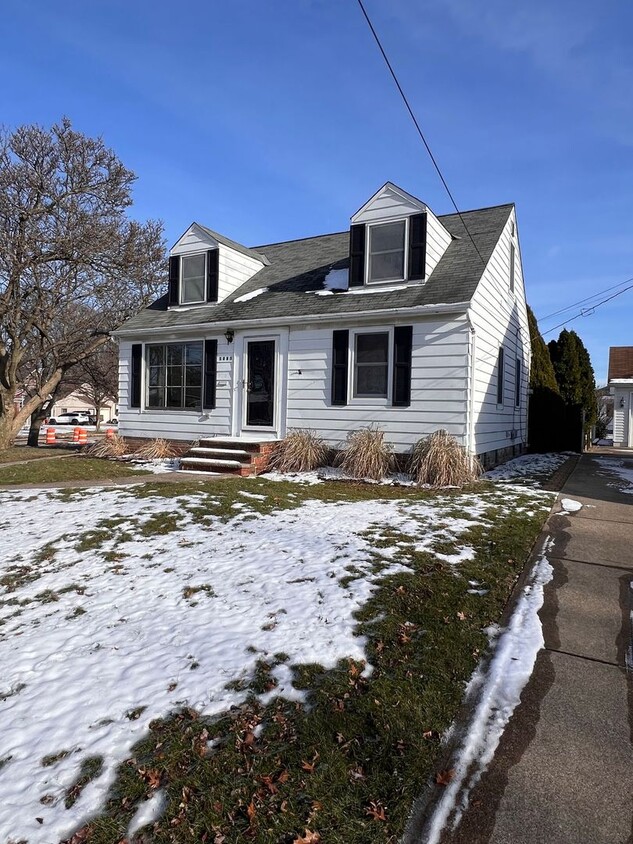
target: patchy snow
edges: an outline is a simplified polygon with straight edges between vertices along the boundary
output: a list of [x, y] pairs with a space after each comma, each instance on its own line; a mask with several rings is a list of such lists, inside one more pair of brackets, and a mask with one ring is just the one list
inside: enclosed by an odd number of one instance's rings
[[450, 825], [454, 830], [468, 804], [469, 795], [492, 760], [502, 734], [520, 700], [521, 694], [532, 673], [538, 652], [544, 645], [541, 622], [537, 614], [543, 603], [544, 587], [552, 578], [553, 570], [546, 556], [553, 540], [549, 538], [518, 601], [507, 628], [503, 629], [494, 628], [489, 632], [495, 641], [493, 654], [489, 663], [476, 669], [467, 689], [467, 699], [477, 702], [454, 765], [454, 776], [445, 789], [432, 816], [424, 844], [437, 844], [444, 829]]
[[[401, 532], [404, 544], [431, 552], [455, 541], [455, 553], [443, 556], [455, 565], [472, 553], [461, 538], [470, 525], [492, 522], [490, 507], [512, 507], [490, 493], [434, 498], [430, 501], [378, 500], [346, 503], [315, 501], [263, 515], [253, 492], [228, 521], [200, 510], [217, 499], [202, 491], [185, 495], [137, 497], [133, 488], [95, 488], [64, 494], [49, 490], [0, 492], [0, 552], [6, 584], [0, 594], [0, 761], [0, 841], [12, 837], [34, 844], [48, 844], [68, 836], [102, 807], [117, 768], [152, 721], [186, 705], [209, 717], [241, 701], [244, 694], [227, 687], [228, 682], [252, 677], [258, 659], [285, 650], [291, 659], [273, 670], [278, 684], [263, 700], [279, 694], [302, 701], [305, 694], [292, 686], [291, 664], [318, 662], [329, 668], [343, 658], [365, 660], [365, 639], [356, 635], [354, 614], [369, 598], [381, 577], [407, 569], [392, 547], [376, 547], [385, 530]], [[103, 757], [103, 773], [86, 787], [70, 810], [64, 807], [64, 793], [75, 781], [82, 761], [91, 756]], [[338, 579], [353, 565], [358, 575], [343, 586]], [[375, 554], [383, 555], [382, 573], [374, 573]], [[69, 751], [45, 767], [41, 759]], [[523, 494], [541, 498], [548, 494], [523, 490]], [[160, 532], [175, 520], [173, 531]]]
[[579, 511], [583, 507], [582, 503], [572, 499], [564, 498], [560, 501], [563, 511], [571, 513]]
[[163, 811], [166, 804], [166, 798], [163, 790], [159, 789], [148, 799], [142, 802], [139, 806], [128, 827], [126, 835], [127, 839], [131, 839], [136, 832], [143, 827], [153, 823], [159, 819]]
[[325, 290], [333, 291], [334, 290], [348, 290], [349, 284], [349, 272], [347, 268], [343, 269], [331, 269], [326, 276], [323, 283]]
[[513, 459], [485, 473], [484, 478], [494, 481], [500, 481], [536, 483], [544, 478], [549, 476], [567, 460], [572, 455], [569, 453], [549, 453], [545, 454], [535, 454], [523, 455]]
[[407, 486], [411, 487], [416, 485], [409, 474], [402, 473], [392, 473], [379, 481], [369, 478], [356, 478], [348, 474], [342, 468], [326, 466], [309, 472], [300, 472], [284, 473], [273, 471], [265, 473], [266, 479], [274, 481], [287, 481], [310, 485], [328, 481], [351, 481], [356, 482], [360, 481], [372, 484]]
[[125, 461], [129, 468], [136, 470], [140, 470], [157, 474], [172, 473], [180, 470], [180, 458], [144, 460], [135, 459], [133, 456]]
[[616, 487], [621, 492], [628, 494], [633, 494], [633, 460], [629, 459], [627, 460], [618, 458], [596, 457], [595, 460], [603, 471], [601, 474], [609, 474], [616, 475], [624, 485], [619, 482], [608, 485]]
[[235, 299], [233, 303], [243, 303], [251, 300], [269, 291], [266, 286], [265, 288], [260, 288], [245, 294]]

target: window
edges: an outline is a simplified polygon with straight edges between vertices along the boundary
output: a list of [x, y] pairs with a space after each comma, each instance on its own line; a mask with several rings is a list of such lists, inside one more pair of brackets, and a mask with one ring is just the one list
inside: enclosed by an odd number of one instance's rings
[[181, 261], [181, 303], [196, 303], [205, 301], [205, 281], [206, 275], [205, 271], [206, 267], [205, 254], [198, 254], [190, 256], [182, 256]]
[[353, 393], [354, 398], [388, 398], [389, 347], [389, 332], [380, 333], [359, 333], [355, 335]]
[[147, 370], [148, 376], [147, 399], [147, 408], [183, 409], [200, 410], [202, 406], [202, 375], [203, 347], [201, 342], [152, 345], [147, 346]]
[[497, 405], [503, 405], [504, 395], [504, 349], [500, 348], [498, 353], [497, 376]]
[[521, 376], [522, 374], [521, 359], [517, 357], [515, 368], [515, 407], [520, 407], [521, 401]]
[[514, 293], [515, 285], [515, 247], [513, 243], [511, 243], [510, 250], [510, 291]]
[[394, 280], [401, 280], [405, 278], [405, 240], [406, 222], [403, 220], [394, 222], [369, 226], [369, 236], [368, 281], [375, 282]]

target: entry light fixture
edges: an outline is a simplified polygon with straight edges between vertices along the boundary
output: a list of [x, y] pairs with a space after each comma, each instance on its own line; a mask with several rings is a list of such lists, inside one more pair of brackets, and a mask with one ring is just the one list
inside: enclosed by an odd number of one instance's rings
[[624, 408], [625, 406], [625, 398], [622, 396], [619, 403], [620, 408]]
[[231, 328], [227, 328], [224, 335], [226, 339], [228, 344], [232, 344], [234, 337], [234, 330]]

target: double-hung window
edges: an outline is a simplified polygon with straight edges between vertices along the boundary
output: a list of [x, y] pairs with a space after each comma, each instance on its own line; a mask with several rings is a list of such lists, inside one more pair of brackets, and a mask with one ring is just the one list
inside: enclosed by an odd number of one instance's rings
[[369, 237], [368, 260], [368, 271], [367, 278], [369, 282], [377, 282], [401, 280], [405, 279], [405, 256], [406, 220], [372, 225], [368, 226]]
[[389, 379], [389, 332], [376, 332], [374, 333], [359, 333], [355, 334], [354, 352], [353, 397], [375, 399], [388, 397]]
[[202, 410], [202, 381], [203, 347], [201, 342], [154, 344], [147, 346], [147, 408]]
[[180, 300], [182, 304], [188, 304], [204, 302], [205, 300], [206, 262], [206, 254], [199, 254], [181, 257], [181, 293]]

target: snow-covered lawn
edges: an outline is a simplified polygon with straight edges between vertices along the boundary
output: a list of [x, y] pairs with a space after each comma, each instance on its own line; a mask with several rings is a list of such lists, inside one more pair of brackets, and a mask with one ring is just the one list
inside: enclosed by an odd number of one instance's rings
[[[316, 663], [328, 668], [343, 658], [367, 660], [364, 637], [356, 636], [353, 613], [365, 604], [383, 577], [407, 569], [407, 553], [424, 550], [456, 570], [475, 553], [463, 536], [471, 527], [491, 525], [503, 514], [548, 510], [549, 494], [529, 490], [441, 495], [424, 500], [412, 498], [353, 501], [306, 500], [280, 510], [275, 504], [277, 484], [259, 484], [236, 495], [231, 506], [208, 491], [138, 496], [136, 488], [84, 490], [80, 493], [0, 492], [0, 587], [0, 838], [47, 844], [62, 839], [101, 808], [117, 767], [152, 721], [186, 705], [207, 716], [222, 712], [245, 698], [240, 683], [253, 675], [257, 660], [282, 652], [288, 656], [272, 670], [277, 687], [261, 696], [262, 703], [276, 694], [303, 701], [304, 694], [292, 686], [291, 664]], [[83, 763], [94, 761], [98, 774], [68, 803]], [[379, 541], [396, 533], [401, 538], [392, 544]]]
[[564, 451], [564, 453], [526, 454], [511, 460], [487, 472], [484, 477], [488, 480], [514, 483], [522, 482], [534, 485], [553, 474], [572, 454]]

